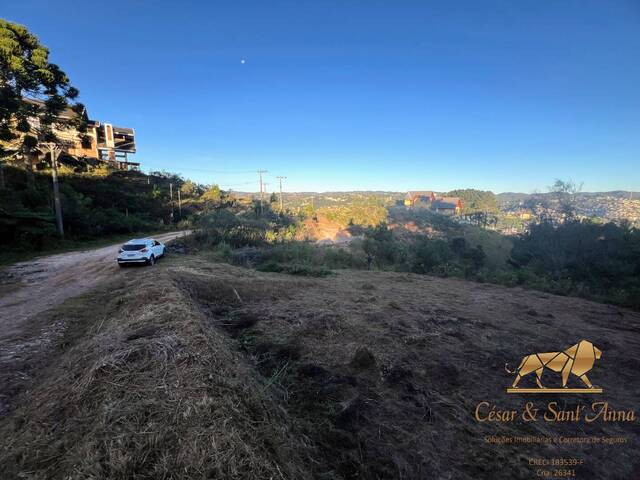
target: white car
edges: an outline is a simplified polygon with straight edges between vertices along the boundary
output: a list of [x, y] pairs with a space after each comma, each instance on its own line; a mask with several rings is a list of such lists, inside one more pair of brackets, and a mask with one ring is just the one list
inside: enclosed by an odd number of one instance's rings
[[143, 239], [134, 239], [127, 242], [119, 249], [117, 260], [120, 268], [127, 264], [142, 264], [153, 265], [157, 259], [164, 256], [166, 252], [165, 245], [158, 241], [148, 238]]

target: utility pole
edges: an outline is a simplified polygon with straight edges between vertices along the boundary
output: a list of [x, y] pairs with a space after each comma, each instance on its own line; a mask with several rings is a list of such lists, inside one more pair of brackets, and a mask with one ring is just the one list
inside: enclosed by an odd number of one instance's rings
[[263, 206], [264, 196], [262, 176], [265, 173], [267, 173], [267, 170], [258, 170], [257, 172], [259, 176], [260, 190], [260, 213], [262, 216], [263, 212]]
[[57, 159], [60, 152], [60, 147], [51, 141], [50, 143], [43, 145], [49, 147], [52, 167], [52, 176], [54, 199], [54, 206], [58, 231], [61, 237], [64, 237], [64, 231], [60, 196], [58, 180], [58, 176]]
[[4, 189], [6, 187], [5, 183], [4, 170], [4, 160], [0, 159], [0, 189]]
[[279, 181], [280, 201], [280, 213], [284, 212], [283, 211], [283, 199], [282, 184], [282, 180], [288, 178], [285, 176], [277, 176], [277, 177]]
[[170, 195], [171, 213], [171, 222], [173, 222], [174, 217], [174, 213], [173, 194], [173, 188], [172, 183], [169, 184], [170, 188]]
[[180, 219], [182, 218], [181, 211], [181, 194], [180, 189], [177, 190], [178, 206]]

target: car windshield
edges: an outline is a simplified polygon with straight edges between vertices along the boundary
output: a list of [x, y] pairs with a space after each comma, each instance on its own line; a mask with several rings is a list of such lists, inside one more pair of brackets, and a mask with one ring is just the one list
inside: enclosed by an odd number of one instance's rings
[[122, 246], [122, 250], [125, 251], [136, 251], [141, 250], [147, 246], [143, 244], [126, 244]]

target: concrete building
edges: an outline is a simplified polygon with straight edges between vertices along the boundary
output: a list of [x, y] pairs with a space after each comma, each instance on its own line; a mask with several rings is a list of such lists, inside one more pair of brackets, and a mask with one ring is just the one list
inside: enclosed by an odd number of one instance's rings
[[[53, 133], [62, 141], [63, 153], [79, 158], [91, 158], [106, 162], [114, 168], [122, 170], [140, 170], [140, 163], [131, 161], [128, 156], [136, 152], [135, 131], [131, 128], [115, 126], [109, 123], [89, 119], [86, 109], [78, 112], [68, 106], [58, 116], [62, 121], [61, 123], [75, 119], [79, 114], [87, 127], [86, 132], [80, 132], [75, 128], [71, 127], [65, 128], [53, 125]], [[40, 131], [40, 117], [34, 116], [28, 121], [35, 132]], [[44, 108], [44, 101], [28, 99], [28, 103]]]

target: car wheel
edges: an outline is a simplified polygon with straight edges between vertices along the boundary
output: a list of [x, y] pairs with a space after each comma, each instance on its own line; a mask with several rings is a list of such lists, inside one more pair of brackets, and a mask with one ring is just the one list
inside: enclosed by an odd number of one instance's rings
[[124, 268], [125, 265], [121, 263], [118, 263], [118, 265], [120, 268]]
[[153, 255], [151, 255], [148, 261], [148, 265], [153, 266], [155, 263], [155, 256]]

